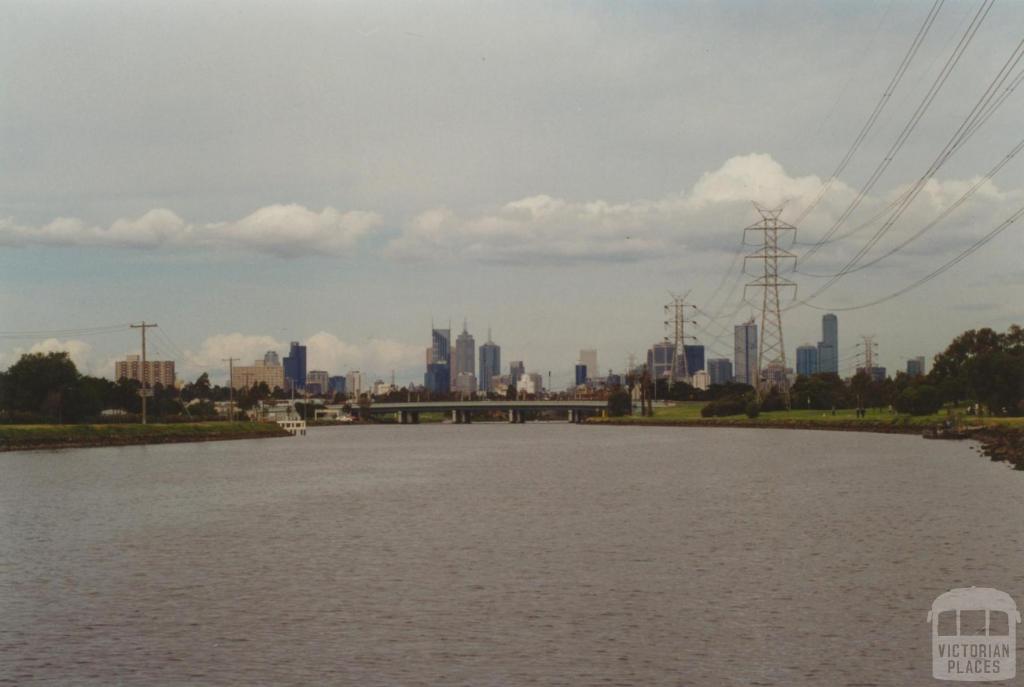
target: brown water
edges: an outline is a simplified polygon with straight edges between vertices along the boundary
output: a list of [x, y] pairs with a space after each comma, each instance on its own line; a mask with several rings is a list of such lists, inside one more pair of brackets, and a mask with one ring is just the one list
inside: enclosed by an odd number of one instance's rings
[[953, 586], [994, 586], [1024, 603], [1024, 476], [978, 456], [969, 444], [867, 434], [734, 429], [598, 428], [556, 424], [314, 428], [306, 438], [0, 454], [0, 683], [471, 685], [931, 685], [928, 610], [933, 597]]

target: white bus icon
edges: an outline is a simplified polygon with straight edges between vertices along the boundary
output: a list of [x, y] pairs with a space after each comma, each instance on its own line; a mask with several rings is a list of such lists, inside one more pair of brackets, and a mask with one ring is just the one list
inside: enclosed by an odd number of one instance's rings
[[936, 598], [927, 617], [932, 625], [932, 674], [935, 679], [957, 681], [995, 681], [1011, 679], [1015, 676], [1016, 626], [1022, 620], [1014, 601], [1007, 593], [991, 588], [970, 587], [954, 589]]

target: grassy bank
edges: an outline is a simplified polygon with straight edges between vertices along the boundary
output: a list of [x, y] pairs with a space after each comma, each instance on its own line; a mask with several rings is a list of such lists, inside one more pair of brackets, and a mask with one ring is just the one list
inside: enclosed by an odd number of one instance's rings
[[[603, 425], [727, 427], [772, 428], [914, 434], [920, 435], [926, 428], [941, 424], [949, 418], [947, 411], [925, 416], [898, 415], [883, 411], [868, 410], [866, 417], [857, 417], [854, 410], [837, 410], [834, 415], [829, 411], [799, 409], [763, 413], [754, 419], [743, 415], [709, 418], [701, 418], [700, 411], [705, 404], [699, 401], [655, 408], [653, 417], [632, 416], [611, 418], [591, 418], [587, 423]], [[984, 453], [993, 460], [1009, 462], [1017, 469], [1024, 470], [1024, 418], [983, 417], [963, 416], [962, 424], [972, 427], [985, 427], [973, 436], [982, 444]]]
[[151, 444], [230, 440], [290, 436], [275, 423], [227, 422], [207, 422], [202, 423], [150, 424], [11, 425], [0, 425], [0, 451]]

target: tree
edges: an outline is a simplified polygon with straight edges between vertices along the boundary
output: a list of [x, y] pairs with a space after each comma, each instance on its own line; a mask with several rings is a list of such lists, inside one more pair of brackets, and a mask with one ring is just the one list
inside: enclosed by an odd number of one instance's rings
[[631, 414], [632, 406], [631, 396], [627, 391], [621, 388], [616, 388], [608, 397], [607, 402], [608, 414], [613, 417], [617, 417]]
[[936, 413], [942, 407], [943, 402], [940, 390], [933, 385], [922, 383], [905, 388], [895, 400], [895, 407], [898, 412], [914, 415], [928, 415]]
[[37, 413], [58, 420], [63, 411], [65, 397], [73, 393], [79, 382], [79, 374], [67, 352], [23, 354], [18, 362], [11, 366], [3, 377], [4, 385], [3, 400], [5, 408], [9, 411], [28, 413]]

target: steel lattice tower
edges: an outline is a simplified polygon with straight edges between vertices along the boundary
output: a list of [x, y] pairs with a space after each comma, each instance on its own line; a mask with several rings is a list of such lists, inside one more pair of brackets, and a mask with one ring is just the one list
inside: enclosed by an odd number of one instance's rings
[[779, 276], [779, 265], [781, 260], [796, 260], [796, 255], [779, 247], [779, 232], [792, 230], [794, 239], [796, 227], [778, 220], [783, 207], [768, 209], [753, 203], [762, 220], [744, 229], [744, 244], [749, 232], [760, 232], [763, 238], [757, 242], [761, 247], [753, 253], [745, 257], [745, 269], [747, 261], [754, 260], [763, 262], [763, 274], [744, 286], [744, 300], [748, 288], [759, 288], [762, 292], [761, 327], [757, 365], [756, 388], [758, 399], [763, 399], [776, 385], [788, 409], [790, 404], [782, 320], [782, 309], [780, 305], [780, 289], [793, 288], [794, 298], [796, 293], [796, 283]]
[[681, 296], [671, 293], [672, 302], [664, 306], [666, 314], [670, 318], [665, 321], [665, 325], [672, 333], [673, 352], [671, 372], [669, 378], [669, 387], [680, 381], [689, 382], [691, 375], [687, 363], [684, 346], [687, 338], [694, 339], [694, 337], [685, 335], [685, 324], [696, 324], [695, 320], [686, 320], [686, 308], [696, 308], [696, 306], [685, 302], [689, 292]]

